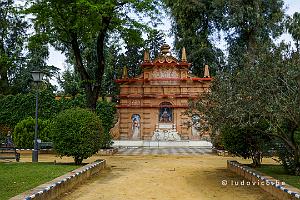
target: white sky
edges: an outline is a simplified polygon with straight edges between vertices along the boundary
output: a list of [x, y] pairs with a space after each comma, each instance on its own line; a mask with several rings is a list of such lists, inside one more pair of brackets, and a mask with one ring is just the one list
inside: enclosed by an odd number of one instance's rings
[[[60, 71], [61, 73], [64, 69], [65, 61], [65, 56], [59, 52], [54, 50], [54, 48], [50, 47], [50, 55], [47, 63], [50, 65], [53, 65], [61, 69]], [[286, 13], [290, 15], [291, 15], [296, 12], [300, 12], [300, 1], [298, 0], [283, 0], [285, 1], [285, 5], [287, 8], [287, 9]], [[162, 30], [165, 33], [166, 37], [165, 39], [168, 44], [172, 47], [172, 44], [174, 39], [170, 37], [168, 37], [171, 26], [170, 24], [170, 20], [166, 18], [163, 21], [164, 24], [159, 26], [158, 28]], [[285, 34], [279, 38], [279, 41], [283, 40], [290, 43], [291, 39], [290, 35], [286, 34]], [[224, 48], [224, 41], [221, 40], [219, 46], [223, 46]], [[57, 81], [56, 80], [52, 80], [51, 82], [56, 85], [57, 85]]]

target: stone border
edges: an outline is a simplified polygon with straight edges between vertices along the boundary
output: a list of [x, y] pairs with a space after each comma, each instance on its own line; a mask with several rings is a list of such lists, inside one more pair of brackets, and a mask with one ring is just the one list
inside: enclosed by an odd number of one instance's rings
[[74, 170], [53, 180], [39, 186], [23, 193], [12, 198], [10, 199], [13, 200], [33, 200], [31, 199], [38, 200], [49, 200], [54, 199], [58, 197], [62, 194], [70, 190], [75, 186], [79, 184], [91, 176], [97, 173], [103, 169], [104, 169], [106, 165], [106, 161], [104, 160], [97, 160], [97, 161]]
[[279, 199], [283, 199], [292, 200], [300, 199], [300, 190], [281, 181], [273, 178], [257, 171], [234, 160], [227, 160], [227, 168], [233, 172], [247, 179], [252, 185], [256, 185], [260, 187], [264, 190], [271, 194]]

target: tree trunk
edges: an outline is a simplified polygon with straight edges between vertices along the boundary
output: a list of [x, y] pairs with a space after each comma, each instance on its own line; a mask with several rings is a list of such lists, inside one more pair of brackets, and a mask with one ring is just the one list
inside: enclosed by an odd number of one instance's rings
[[99, 93], [99, 89], [98, 89], [94, 87], [94, 89], [86, 89], [85, 92], [86, 92], [87, 104], [88, 108], [89, 108], [93, 111], [97, 110], [96, 109], [96, 104], [98, 99]]
[[81, 165], [83, 160], [83, 158], [79, 156], [76, 156], [74, 157], [75, 165]]
[[75, 57], [76, 65], [75, 65], [77, 70], [84, 85], [85, 92], [87, 97], [87, 107], [94, 111], [96, 108], [96, 104], [99, 93], [98, 90], [100, 89], [93, 87], [93, 82], [90, 78], [90, 77], [85, 68], [83, 64], [82, 58], [78, 42], [76, 33], [71, 33], [72, 41], [71, 39], [72, 49]]
[[295, 144], [296, 148], [295, 146], [294, 157], [295, 170], [294, 174], [297, 176], [299, 176], [300, 174], [300, 155], [299, 148], [297, 144]]
[[261, 152], [255, 152], [253, 156], [252, 154], [252, 165], [254, 168], [257, 167], [261, 166], [261, 158], [262, 160]]
[[2, 59], [2, 61], [0, 61], [0, 94], [8, 94], [9, 92], [9, 87], [7, 71], [8, 71], [8, 64], [6, 60], [4, 59], [8, 56], [5, 55], [7, 55], [5, 51], [3, 42], [1, 42], [0, 45], [0, 57], [4, 57]]
[[5, 66], [1, 66], [1, 62], [0, 64], [0, 94], [8, 94], [9, 92], [9, 87], [7, 74], [7, 70]]
[[102, 24], [102, 28], [99, 30], [97, 38], [97, 67], [95, 70], [95, 79], [97, 80], [91, 80], [91, 79], [85, 68], [83, 64], [82, 58], [78, 42], [78, 38], [76, 33], [70, 33], [72, 40], [71, 39], [72, 48], [75, 58], [76, 64], [76, 68], [84, 85], [85, 92], [87, 97], [87, 107], [94, 111], [96, 110], [96, 105], [99, 95], [101, 87], [103, 75], [104, 75], [105, 63], [104, 51], [105, 41], [105, 37], [108, 30], [109, 25], [111, 21], [111, 17], [106, 17], [108, 18], [103, 18]]

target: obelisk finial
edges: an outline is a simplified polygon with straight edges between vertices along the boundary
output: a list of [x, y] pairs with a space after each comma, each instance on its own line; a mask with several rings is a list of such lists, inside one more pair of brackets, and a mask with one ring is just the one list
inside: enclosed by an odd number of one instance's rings
[[187, 59], [185, 47], [183, 47], [182, 50], [182, 54], [181, 61], [183, 62], [187, 62]]
[[209, 68], [208, 65], [205, 65], [204, 74], [204, 78], [210, 78]]
[[123, 71], [122, 78], [124, 79], [128, 78], [128, 74], [127, 67], [125, 66], [123, 67]]
[[144, 62], [146, 63], [150, 62], [150, 58], [149, 51], [147, 48], [144, 52]]

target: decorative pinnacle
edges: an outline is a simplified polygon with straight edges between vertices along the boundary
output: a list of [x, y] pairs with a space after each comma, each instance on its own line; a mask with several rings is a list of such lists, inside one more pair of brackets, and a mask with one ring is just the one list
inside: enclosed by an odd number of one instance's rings
[[161, 49], [161, 54], [164, 55], [168, 55], [166, 54], [170, 53], [170, 46], [167, 44], [163, 44], [160, 49]]
[[208, 65], [205, 65], [204, 74], [204, 78], [210, 78], [209, 68]]
[[183, 62], [187, 62], [187, 59], [185, 47], [183, 47], [182, 50], [182, 54], [181, 61]]
[[150, 62], [150, 59], [149, 50], [146, 49], [144, 52], [144, 62], [146, 62], [146, 63]]

